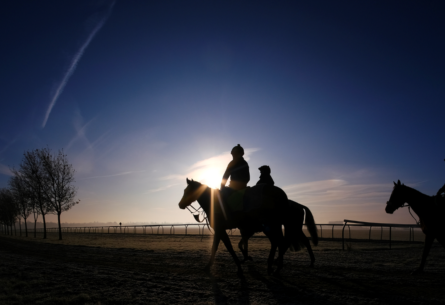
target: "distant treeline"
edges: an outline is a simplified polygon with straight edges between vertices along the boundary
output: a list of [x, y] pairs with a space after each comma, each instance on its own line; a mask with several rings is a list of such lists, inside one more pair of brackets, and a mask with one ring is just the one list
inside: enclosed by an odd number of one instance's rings
[[[58, 153], [54, 153], [48, 148], [25, 151], [22, 161], [17, 168], [10, 168], [12, 175], [8, 182], [8, 187], [0, 189], [0, 226], [3, 233], [12, 235], [18, 224], [21, 231], [23, 227], [27, 238], [28, 236], [28, 222], [30, 219], [36, 229], [37, 221], [40, 221], [43, 228], [43, 238], [46, 239], [46, 225], [47, 227], [46, 216], [49, 214], [56, 214], [58, 223], [53, 225], [59, 229], [59, 239], [62, 240], [61, 219], [61, 213], [69, 210], [81, 201], [75, 198], [77, 191], [74, 185], [74, 175], [75, 171], [72, 165], [68, 161], [67, 157], [61, 149]], [[34, 237], [36, 237], [36, 230], [34, 230]]]

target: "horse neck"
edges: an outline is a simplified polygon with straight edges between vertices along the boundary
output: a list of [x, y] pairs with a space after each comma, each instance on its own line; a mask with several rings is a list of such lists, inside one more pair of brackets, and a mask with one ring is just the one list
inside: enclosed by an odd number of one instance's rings
[[408, 187], [406, 187], [407, 191], [406, 197], [406, 201], [409, 205], [419, 217], [423, 217], [425, 213], [425, 212], [431, 205], [431, 203], [432, 197], [424, 194], [412, 188]]
[[198, 202], [204, 211], [207, 215], [210, 215], [211, 197], [211, 189], [208, 187], [207, 187], [198, 199]]

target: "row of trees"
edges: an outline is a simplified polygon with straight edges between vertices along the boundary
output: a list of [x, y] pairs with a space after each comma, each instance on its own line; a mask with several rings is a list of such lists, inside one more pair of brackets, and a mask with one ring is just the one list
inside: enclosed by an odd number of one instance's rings
[[44, 227], [44, 238], [47, 237], [45, 216], [48, 214], [56, 214], [58, 218], [59, 239], [62, 240], [62, 234], [60, 218], [62, 212], [69, 210], [71, 207], [80, 202], [80, 200], [75, 200], [76, 193], [76, 189], [73, 185], [74, 181], [74, 169], [72, 165], [68, 163], [67, 157], [63, 152], [63, 150], [59, 150], [57, 154], [53, 154], [49, 148], [25, 151], [21, 164], [18, 169], [14, 168], [11, 169], [13, 175], [10, 179], [8, 188], [0, 189], [0, 223], [6, 226], [7, 230], [12, 232], [12, 227], [23, 219], [25, 226], [25, 235], [28, 236], [27, 222], [29, 217], [33, 214], [34, 224], [34, 238], [36, 235], [36, 225], [39, 214], [42, 218]]

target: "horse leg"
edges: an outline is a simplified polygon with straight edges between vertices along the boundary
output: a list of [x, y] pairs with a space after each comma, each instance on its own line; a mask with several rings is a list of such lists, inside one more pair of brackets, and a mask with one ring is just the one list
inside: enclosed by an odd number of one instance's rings
[[267, 262], [268, 266], [267, 269], [268, 275], [271, 275], [273, 272], [273, 264], [276, 251], [277, 247], [278, 249], [278, 244], [276, 236], [268, 235], [271, 245], [269, 256]]
[[[279, 275], [280, 270], [282, 269], [283, 263], [283, 256], [285, 251], [283, 251], [283, 244], [284, 240], [281, 225], [271, 226], [269, 231], [267, 235], [271, 243], [271, 247], [270, 252], [268, 259], [268, 275], [272, 274]], [[279, 252], [278, 258], [275, 261], [277, 265], [277, 268], [274, 272], [272, 266], [277, 248], [278, 248]]]
[[251, 232], [247, 232], [244, 230], [240, 230], [242, 238], [241, 239], [238, 245], [238, 247], [242, 253], [244, 258], [243, 259], [242, 261], [243, 263], [248, 260], [252, 261], [253, 259], [249, 256], [248, 255], [248, 239], [254, 234]]
[[311, 262], [310, 267], [313, 268], [314, 266], [315, 258], [310, 244], [309, 240], [303, 232], [302, 230], [300, 233], [300, 239], [306, 247], [311, 259]]
[[274, 274], [279, 275], [279, 274], [283, 267], [284, 255], [288, 249], [291, 244], [291, 243], [294, 238], [293, 232], [285, 227], [285, 236], [283, 236], [281, 225], [276, 229], [279, 229], [277, 233], [278, 244], [279, 245], [278, 250], [279, 248], [279, 252], [277, 260], [277, 268]]
[[245, 243], [243, 234], [241, 232], [241, 237], [242, 235], [240, 242], [239, 240], [238, 247], [239, 249], [242, 253], [244, 258], [242, 262], [245, 262], [247, 258], [246, 256], [247, 256], [244, 249], [246, 247], [242, 245], [246, 244]]
[[435, 236], [431, 234], [426, 234], [425, 236], [425, 240], [423, 252], [421, 260], [420, 266], [411, 273], [414, 275], [421, 273], [423, 271], [426, 261], [426, 259], [429, 253], [433, 243]]
[[211, 256], [209, 261], [204, 270], [207, 272], [210, 272], [210, 269], [213, 264], [216, 252], [218, 248], [219, 243], [221, 238], [219, 232], [215, 230], [214, 238], [211, 252]]
[[243, 272], [241, 266], [241, 264], [234, 250], [230, 241], [230, 239], [225, 230], [223, 232], [222, 230], [220, 237], [227, 249], [232, 256], [238, 268], [237, 273], [240, 276], [242, 276]]

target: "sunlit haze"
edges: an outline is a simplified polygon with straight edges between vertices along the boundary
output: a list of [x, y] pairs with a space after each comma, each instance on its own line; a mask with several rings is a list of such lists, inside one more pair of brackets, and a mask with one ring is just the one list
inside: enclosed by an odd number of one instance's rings
[[[191, 213], [177, 208], [188, 178], [218, 189], [224, 172], [232, 157], [229, 151], [238, 144], [243, 145], [250, 170], [250, 186], [254, 186], [260, 177], [259, 166], [269, 165], [276, 186], [281, 187], [291, 199], [310, 207], [318, 224], [346, 219], [391, 223], [415, 223], [406, 208], [389, 215], [384, 210], [395, 180], [433, 196], [445, 182], [445, 113], [444, 10], [442, 2], [341, 2], [333, 1], [309, 2], [120, 1], [112, 1], [12, 1], [1, 10], [2, 44], [0, 144], [0, 187], [7, 187], [12, 167], [18, 167], [26, 150], [48, 147], [55, 151], [63, 148], [75, 170], [78, 205], [61, 215], [62, 222], [194, 223]], [[50, 215], [48, 221], [56, 221], [56, 216]]]

